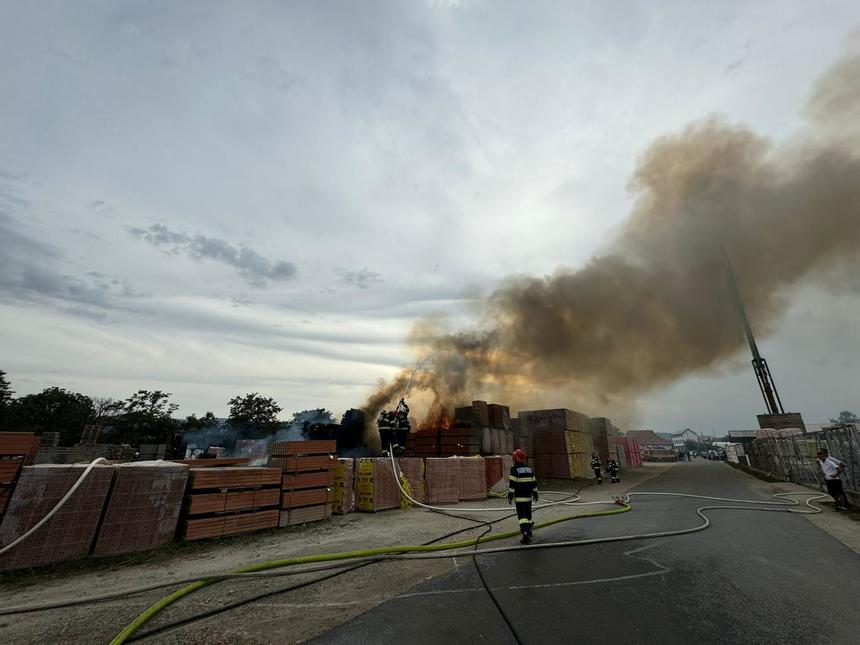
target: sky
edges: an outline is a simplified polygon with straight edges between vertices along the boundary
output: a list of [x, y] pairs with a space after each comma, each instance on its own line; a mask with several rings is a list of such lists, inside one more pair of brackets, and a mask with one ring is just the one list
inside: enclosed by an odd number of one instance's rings
[[[860, 6], [854, 0], [805, 2], [318, 2], [0, 2], [0, 289], [0, 364], [19, 396], [56, 385], [94, 396], [124, 398], [141, 388], [171, 391], [181, 414], [226, 413], [230, 397], [254, 391], [276, 398], [287, 417], [296, 410], [322, 406], [338, 413], [362, 404], [376, 383], [414, 361], [405, 341], [413, 324], [426, 315], [447, 315], [452, 326], [469, 326], [474, 304], [510, 275], [549, 275], [561, 267], [576, 269], [607, 247], [632, 206], [628, 183], [638, 159], [652, 141], [713, 113], [779, 143], [804, 126], [803, 105], [817, 76], [860, 39]], [[799, 286], [781, 323], [758, 339], [787, 408], [816, 423], [859, 405], [860, 294], [810, 284]], [[752, 428], [763, 406], [743, 344], [732, 361], [644, 394], [624, 412], [629, 428], [723, 430]], [[613, 410], [582, 410], [595, 417]]]

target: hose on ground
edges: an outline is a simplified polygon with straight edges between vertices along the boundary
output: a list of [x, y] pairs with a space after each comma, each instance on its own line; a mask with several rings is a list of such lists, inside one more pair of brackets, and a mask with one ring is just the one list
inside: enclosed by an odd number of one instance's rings
[[100, 457], [91, 462], [65, 495], [60, 500], [42, 519], [20, 536], [8, 544], [0, 548], [0, 556], [25, 540], [33, 534], [54, 516], [73, 495], [96, 465], [109, 463], [106, 459]]
[[[308, 563], [347, 560], [361, 561], [360, 559], [378, 556], [404, 554], [412, 552], [425, 552], [459, 550], [473, 547], [473, 540], [463, 542], [417, 546], [398, 546], [340, 553], [334, 553], [309, 556], [303, 556], [252, 565], [238, 569], [235, 573], [248, 573]], [[111, 645], [119, 645], [164, 608], [210, 583], [210, 578], [203, 578], [172, 593], [158, 601], [139, 615], [111, 641]], [[629, 511], [631, 507], [625, 504], [611, 510], [586, 513], [560, 518], [543, 523], [546, 526], [574, 519], [618, 514]], [[481, 543], [498, 540], [518, 535], [519, 531], [479, 537]], [[496, 550], [480, 550], [480, 554]], [[444, 557], [451, 557], [446, 554], [440, 554]]]

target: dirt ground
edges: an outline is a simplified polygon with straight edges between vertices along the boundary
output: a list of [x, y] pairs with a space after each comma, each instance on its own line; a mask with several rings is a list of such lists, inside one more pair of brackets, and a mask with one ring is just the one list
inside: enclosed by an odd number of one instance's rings
[[[0, 575], [0, 607], [52, 601], [116, 591], [159, 582], [223, 572], [256, 563], [295, 556], [397, 545], [420, 544], [473, 523], [419, 509], [385, 511], [377, 514], [357, 513], [334, 517], [329, 521], [291, 529], [277, 529], [235, 538], [174, 544], [157, 550], [128, 557], [86, 560], [32, 571]], [[308, 587], [258, 600], [239, 609], [169, 630], [146, 639], [153, 643], [298, 643], [325, 632], [422, 581], [458, 566], [453, 558], [414, 562], [396, 562], [369, 566]], [[170, 588], [87, 606], [0, 617], [0, 643], [106, 643], [144, 609], [174, 589]], [[140, 631], [192, 616], [222, 605], [288, 587], [324, 575], [316, 573], [265, 580], [220, 582], [198, 591], [164, 611]], [[663, 472], [670, 464], [654, 465], [627, 472], [622, 483], [587, 487], [582, 494], [584, 502], [619, 494]], [[498, 518], [512, 511], [503, 500], [493, 499], [456, 505], [456, 513], [466, 514], [473, 507], [502, 507], [503, 512], [472, 514], [482, 520]], [[537, 521], [572, 514], [572, 507], [554, 506], [536, 514]], [[587, 482], [562, 481], [542, 482], [545, 490], [572, 491]], [[516, 530], [515, 518], [498, 523], [495, 531]], [[456, 536], [455, 541], [477, 536], [484, 528]]]

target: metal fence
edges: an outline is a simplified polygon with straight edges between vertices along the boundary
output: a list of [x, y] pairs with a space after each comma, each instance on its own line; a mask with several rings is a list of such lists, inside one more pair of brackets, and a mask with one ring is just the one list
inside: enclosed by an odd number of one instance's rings
[[855, 505], [860, 504], [860, 434], [854, 425], [826, 427], [818, 432], [758, 439], [744, 447], [749, 465], [774, 476], [803, 485], [824, 490], [823, 474], [816, 458], [817, 451], [822, 447], [827, 449], [830, 455], [844, 463], [843, 485], [850, 500]]

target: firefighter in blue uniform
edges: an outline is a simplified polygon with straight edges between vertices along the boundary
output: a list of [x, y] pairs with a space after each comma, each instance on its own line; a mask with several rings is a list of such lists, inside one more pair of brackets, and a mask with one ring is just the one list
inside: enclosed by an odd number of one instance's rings
[[534, 523], [532, 519], [532, 501], [538, 501], [538, 493], [536, 479], [533, 469], [525, 463], [526, 455], [522, 449], [516, 449], [512, 455], [514, 462], [511, 468], [509, 478], [508, 500], [509, 504], [513, 501], [515, 505], [520, 529], [522, 533], [522, 544], [530, 544], [532, 540], [533, 527]]
[[598, 484], [602, 484], [601, 462], [599, 458], [596, 453], [592, 453], [591, 466]]

